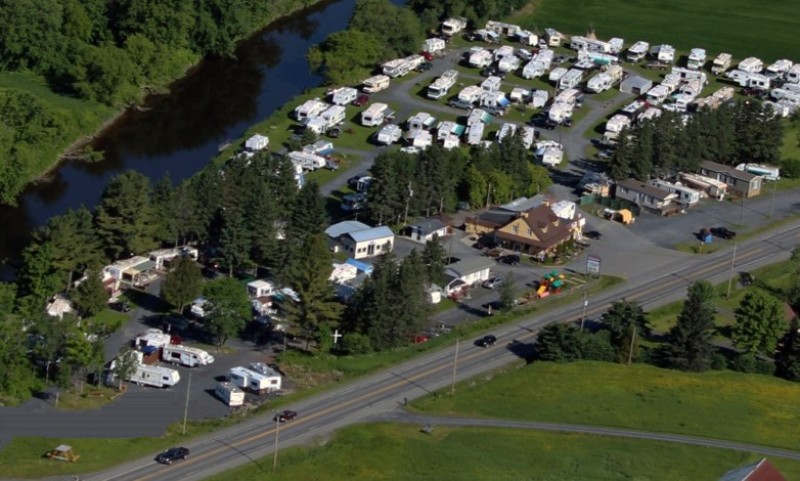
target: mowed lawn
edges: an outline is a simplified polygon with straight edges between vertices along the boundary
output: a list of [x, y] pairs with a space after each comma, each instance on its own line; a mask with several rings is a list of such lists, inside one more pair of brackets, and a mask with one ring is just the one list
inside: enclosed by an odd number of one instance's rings
[[[640, 481], [715, 480], [728, 470], [758, 460], [762, 457], [754, 454], [676, 444], [573, 434], [547, 433], [523, 430], [480, 428], [435, 428], [432, 434], [422, 434], [418, 426], [390, 424], [371, 424], [346, 428], [336, 434], [333, 440], [322, 447], [294, 449], [280, 454], [278, 470], [273, 473], [271, 457], [259, 460], [244, 467], [209, 479], [213, 481], [249, 481], [277, 479], [284, 481], [386, 481], [449, 480], [493, 481], [500, 480], [577, 481], [581, 480], [604, 481], [635, 480]], [[788, 479], [800, 479], [800, 463], [778, 459], [769, 459]]]
[[719, 371], [698, 374], [667, 370], [641, 364], [628, 366], [601, 362], [585, 362], [565, 364], [539, 362], [517, 369], [510, 369], [495, 376], [484, 376], [459, 384], [454, 397], [441, 392], [413, 402], [413, 407], [423, 412], [620, 427], [648, 431], [686, 434], [800, 450], [800, 443], [794, 428], [800, 421], [800, 385], [768, 376]]
[[583, 34], [592, 26], [600, 38], [623, 37], [628, 44], [643, 39], [653, 44], [668, 43], [683, 51], [697, 46], [705, 48], [711, 53], [728, 52], [739, 58], [755, 55], [769, 61], [785, 57], [798, 61], [797, 34], [800, 29], [800, 2], [780, 0], [764, 0], [757, 2], [750, 0], [674, 0], [667, 2], [656, 0], [583, 0], [579, 2], [564, 0], [535, 0], [532, 7], [524, 9], [510, 20], [527, 27], [542, 30], [547, 27], [554, 27], [566, 34]]

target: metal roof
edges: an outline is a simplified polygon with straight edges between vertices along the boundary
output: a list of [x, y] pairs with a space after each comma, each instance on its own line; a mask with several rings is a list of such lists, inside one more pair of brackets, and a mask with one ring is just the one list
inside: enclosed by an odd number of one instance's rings
[[370, 229], [370, 226], [358, 221], [350, 220], [346, 221], [343, 221], [332, 225], [325, 230], [326, 235], [332, 238], [337, 238], [343, 235], [358, 231]]
[[366, 242], [395, 236], [389, 227], [385, 226], [380, 226], [347, 233], [355, 242]]

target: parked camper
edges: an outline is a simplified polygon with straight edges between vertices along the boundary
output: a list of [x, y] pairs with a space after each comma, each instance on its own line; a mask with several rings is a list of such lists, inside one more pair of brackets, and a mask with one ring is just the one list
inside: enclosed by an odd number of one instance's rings
[[545, 38], [548, 46], [555, 47], [561, 46], [561, 45], [564, 40], [565, 36], [559, 32], [554, 29], [550, 28], [545, 28]]
[[675, 50], [673, 46], [666, 44], [653, 46], [650, 50], [650, 54], [653, 59], [659, 62], [668, 64], [674, 62]]
[[583, 79], [584, 71], [577, 69], [571, 69], [559, 79], [558, 86], [561, 90], [573, 88], [577, 87], [581, 83]]
[[760, 73], [763, 69], [763, 61], [755, 57], [749, 57], [744, 59], [739, 63], [737, 68], [742, 71], [750, 73]]
[[520, 60], [517, 56], [511, 55], [502, 58], [498, 63], [498, 70], [501, 72], [507, 73], [516, 71], [520, 66]]
[[607, 42], [580, 36], [572, 36], [570, 43], [570, 48], [573, 50], [580, 51], [584, 50], [594, 52], [607, 53], [611, 53], [611, 45]]
[[785, 79], [787, 83], [800, 84], [800, 63], [794, 65], [786, 72]]
[[482, 48], [481, 50], [473, 51], [470, 55], [468, 61], [469, 65], [476, 68], [483, 68], [489, 66], [493, 61], [491, 52]]
[[608, 120], [605, 126], [604, 140], [608, 143], [617, 139], [619, 135], [623, 130], [631, 125], [632, 121], [629, 116], [622, 114], [617, 114]]
[[751, 74], [747, 79], [746, 88], [765, 91], [770, 89], [771, 83], [770, 78], [765, 75], [759, 74]]
[[510, 57], [514, 56], [514, 48], [509, 45], [503, 45], [495, 50], [492, 54], [493, 58], [493, 61], [497, 62], [506, 57]]
[[636, 41], [628, 50], [626, 57], [629, 62], [638, 62], [645, 58], [649, 50], [650, 46], [648, 42], [642, 41]]
[[367, 79], [362, 82], [363, 85], [362, 90], [366, 93], [375, 93], [384, 90], [389, 87], [390, 83], [390, 78], [385, 75], [377, 75]]
[[462, 108], [468, 108], [475, 103], [479, 101], [484, 92], [484, 90], [479, 86], [474, 85], [470, 85], [461, 90], [458, 95], [458, 100], [468, 105], [468, 106]]
[[401, 58], [402, 59], [395, 59], [382, 64], [382, 73], [387, 76], [391, 78], [401, 77], [407, 74], [412, 70], [410, 66], [405, 59]]
[[363, 126], [370, 127], [381, 125], [384, 123], [386, 114], [389, 109], [388, 104], [378, 102], [371, 105], [361, 113], [361, 122]]
[[608, 42], [610, 49], [609, 53], [615, 55], [619, 55], [623, 51], [624, 47], [624, 38], [612, 37]]
[[552, 122], [556, 124], [561, 124], [568, 120], [566, 119], [571, 119], [573, 112], [573, 106], [569, 104], [559, 103], [553, 103], [548, 112], [548, 119]]
[[530, 90], [519, 87], [514, 87], [510, 93], [508, 97], [511, 102], [517, 103], [521, 103], [530, 97], [531, 93]]
[[445, 40], [438, 38], [429, 38], [424, 41], [421, 51], [430, 53], [432, 54], [444, 50], [446, 46]]
[[548, 77], [549, 81], [557, 84], [560, 80], [568, 71], [568, 69], [561, 67], [557, 67], [551, 71]]
[[282, 382], [282, 378], [277, 372], [273, 371], [269, 374], [264, 374], [239, 366], [230, 369], [229, 374], [230, 381], [234, 386], [260, 394], [281, 389]]
[[467, 132], [467, 138], [466, 143], [469, 145], [479, 145], [482, 140], [485, 128], [485, 124], [482, 122], [478, 122], [469, 125]]
[[376, 140], [379, 144], [388, 145], [397, 142], [401, 138], [402, 134], [402, 129], [398, 126], [393, 124], [389, 124], [381, 128], [376, 135]]
[[518, 41], [524, 45], [531, 46], [535, 46], [539, 43], [539, 38], [536, 34], [526, 30], [518, 31], [516, 35]]
[[195, 299], [192, 303], [190, 307], [190, 313], [194, 316], [201, 319], [204, 318], [207, 313], [206, 311], [207, 307], [207, 302], [204, 297], [200, 297]]
[[180, 380], [180, 375], [178, 371], [166, 367], [146, 365], [139, 365], [128, 380], [136, 384], [157, 387], [170, 387], [176, 385]]
[[236, 407], [244, 405], [245, 396], [244, 392], [233, 384], [229, 382], [223, 382], [218, 384], [215, 390], [215, 394], [227, 405], [231, 407]]
[[496, 21], [489, 20], [486, 24], [486, 30], [492, 31], [498, 34], [507, 36], [512, 37], [517, 35], [522, 29], [517, 25]]
[[458, 72], [454, 70], [445, 71], [442, 76], [436, 79], [427, 89], [427, 97], [431, 99], [438, 99], [447, 95], [450, 88], [456, 83]]
[[330, 106], [326, 103], [317, 98], [306, 101], [294, 110], [295, 117], [299, 122], [304, 123], [309, 119], [317, 116]]
[[545, 74], [549, 68], [549, 66], [537, 60], [532, 60], [526, 64], [523, 68], [522, 73], [522, 77], [526, 79], [538, 78]]
[[657, 85], [650, 89], [646, 94], [646, 98], [649, 103], [654, 104], [661, 104], [669, 95], [671, 93], [669, 88], [663, 85]]
[[775, 62], [767, 67], [764, 74], [772, 80], [783, 79], [786, 74], [791, 68], [793, 65], [793, 61], [786, 59], [780, 59]]
[[714, 59], [711, 70], [714, 75], [720, 75], [725, 72], [729, 69], [731, 64], [732, 58], [731, 54], [727, 53], [721, 53]]
[[357, 89], [350, 87], [340, 87], [342, 88], [335, 89], [328, 93], [330, 94], [332, 103], [336, 105], [346, 105], [351, 103], [357, 99], [358, 95]]
[[313, 171], [324, 167], [327, 163], [325, 157], [301, 151], [293, 151], [288, 154], [290, 161], [295, 165], [307, 171]]
[[481, 89], [485, 92], [498, 92], [502, 83], [502, 78], [495, 76], [490, 76], [481, 83]]
[[140, 333], [136, 338], [134, 343], [137, 349], [141, 349], [147, 347], [163, 348], [170, 345], [171, 335], [162, 331], [161, 329], [149, 328], [144, 333]]
[[208, 365], [214, 363], [214, 357], [204, 350], [182, 345], [167, 345], [162, 349], [161, 358], [163, 361], [182, 365], [192, 367]]
[[599, 93], [610, 89], [621, 79], [623, 71], [620, 66], [614, 66], [611, 68], [593, 77], [587, 82], [586, 89], [588, 92], [595, 93]]
[[449, 18], [444, 21], [441, 26], [441, 31], [443, 35], [450, 37], [462, 31], [466, 28], [467, 24], [467, 20], [459, 17], [460, 18]]
[[531, 99], [531, 106], [534, 108], [543, 108], [547, 103], [549, 99], [549, 93], [545, 90], [536, 90], [532, 92]]
[[705, 64], [707, 57], [705, 49], [699, 48], [693, 48], [690, 52], [687, 61], [687, 68], [695, 70], [701, 69]]

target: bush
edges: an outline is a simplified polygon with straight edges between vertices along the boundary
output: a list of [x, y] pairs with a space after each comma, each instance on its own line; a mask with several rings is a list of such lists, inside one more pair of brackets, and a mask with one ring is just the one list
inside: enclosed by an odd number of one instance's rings
[[724, 370], [728, 368], [728, 363], [727, 359], [722, 353], [717, 352], [712, 355], [710, 362], [710, 368], [713, 370]]
[[774, 371], [774, 366], [772, 362], [762, 359], [751, 353], [742, 353], [735, 357], [731, 364], [731, 369], [739, 372], [761, 374], [773, 375]]
[[791, 159], [784, 159], [781, 163], [782, 168], [781, 175], [787, 178], [800, 178], [800, 159], [789, 158]]
[[363, 334], [355, 332], [356, 333], [350, 333], [343, 336], [340, 346], [344, 354], [354, 355], [371, 353], [373, 351], [369, 337]]

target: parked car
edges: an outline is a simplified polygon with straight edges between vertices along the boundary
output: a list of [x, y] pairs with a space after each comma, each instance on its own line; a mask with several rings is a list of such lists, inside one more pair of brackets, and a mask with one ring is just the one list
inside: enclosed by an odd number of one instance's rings
[[487, 348], [496, 343], [497, 339], [496, 336], [492, 335], [486, 335], [475, 342], [476, 346]]
[[292, 410], [285, 410], [277, 414], [276, 414], [273, 420], [281, 423], [295, 419], [297, 416], [297, 412]]
[[505, 255], [498, 258], [498, 261], [511, 266], [515, 266], [515, 265], [519, 264], [520, 260], [521, 260], [519, 255], [513, 254], [507, 254], [509, 255]]
[[366, 105], [369, 101], [370, 99], [368, 95], [360, 95], [351, 103], [355, 106], [360, 107]]
[[710, 229], [711, 234], [718, 237], [728, 240], [735, 238], [736, 232], [730, 230], [724, 227], [715, 227]]
[[184, 447], [173, 447], [159, 454], [156, 458], [156, 462], [163, 464], [171, 465], [174, 461], [187, 459], [190, 453], [189, 449]]
[[669, 68], [669, 64], [663, 63], [664, 62], [653, 61], [649, 61], [644, 67], [648, 69], [665, 70]]
[[422, 62], [416, 69], [420, 72], [425, 72], [430, 70], [433, 68], [433, 64], [430, 62]]
[[114, 302], [109, 305], [112, 309], [121, 312], [126, 313], [131, 311], [131, 307], [129, 303], [124, 301], [120, 301], [122, 302]]
[[342, 129], [341, 128], [337, 126], [338, 127], [333, 127], [327, 131], [327, 135], [332, 138], [336, 138], [340, 137], [342, 133]]
[[499, 277], [494, 277], [484, 281], [481, 286], [488, 289], [494, 289], [501, 286], [504, 282], [503, 278]]
[[601, 238], [602, 234], [599, 232], [595, 230], [591, 230], [583, 233], [583, 236], [589, 239], [597, 240]]

